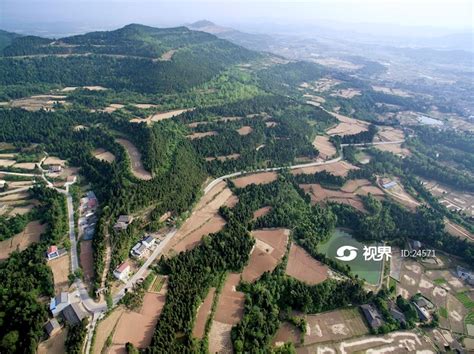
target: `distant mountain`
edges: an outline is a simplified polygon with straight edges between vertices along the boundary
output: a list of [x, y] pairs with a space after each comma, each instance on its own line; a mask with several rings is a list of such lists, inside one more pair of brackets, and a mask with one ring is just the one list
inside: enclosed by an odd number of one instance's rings
[[10, 45], [14, 39], [19, 37], [22, 36], [16, 33], [9, 32], [2, 30], [0, 30], [0, 52], [6, 47]]
[[157, 28], [136, 24], [132, 24], [116, 30], [95, 32], [55, 40], [33, 36], [26, 36], [13, 39], [10, 45], [3, 49], [3, 57], [0, 61], [0, 84], [45, 83], [69, 86], [100, 85], [117, 89], [125, 89], [148, 93], [183, 91], [212, 79], [216, 75], [230, 66], [256, 59], [260, 54], [241, 47], [208, 33], [191, 30], [185, 27], [167, 28]]
[[272, 36], [264, 34], [255, 34], [247, 33], [228, 27], [221, 26], [207, 20], [201, 20], [188, 25], [186, 26], [192, 30], [201, 31], [216, 35], [219, 38], [227, 40], [236, 44], [252, 50], [263, 51], [270, 51], [275, 41]]

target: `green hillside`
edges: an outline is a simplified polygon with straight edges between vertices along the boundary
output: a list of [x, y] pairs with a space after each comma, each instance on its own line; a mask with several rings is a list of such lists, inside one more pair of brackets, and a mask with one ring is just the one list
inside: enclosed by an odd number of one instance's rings
[[20, 35], [15, 33], [9, 32], [2, 30], [0, 30], [0, 52], [5, 48], [11, 44], [14, 39], [20, 37]]
[[57, 84], [66, 86], [99, 85], [118, 90], [126, 89], [143, 93], [162, 93], [181, 92], [209, 81], [218, 74], [230, 66], [258, 58], [258, 54], [206, 33], [192, 31], [184, 27], [162, 29], [133, 24], [114, 31], [96, 32], [54, 40], [39, 37], [27, 36], [15, 39], [10, 45], [3, 49], [3, 56], [0, 60], [0, 85], [35, 84]]

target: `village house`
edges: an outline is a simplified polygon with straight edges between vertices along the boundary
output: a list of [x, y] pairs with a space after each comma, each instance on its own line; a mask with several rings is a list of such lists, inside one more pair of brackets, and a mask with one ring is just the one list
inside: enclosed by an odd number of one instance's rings
[[60, 331], [61, 327], [58, 321], [54, 318], [53, 318], [44, 325], [44, 329], [48, 336], [51, 337], [53, 336]]
[[148, 248], [149, 248], [154, 245], [156, 240], [155, 239], [154, 237], [149, 235], [150, 236], [148, 236], [141, 242]]
[[368, 323], [372, 329], [377, 329], [383, 325], [384, 323], [382, 316], [379, 313], [377, 309], [373, 306], [369, 304], [365, 304], [360, 306], [366, 319]]
[[404, 314], [399, 309], [393, 301], [390, 301], [389, 304], [389, 311], [393, 318], [397, 321], [402, 324], [406, 324], [406, 318]]
[[474, 276], [471, 272], [466, 269], [462, 267], [458, 266], [456, 272], [457, 276], [462, 280], [466, 282], [471, 285], [474, 285]]
[[382, 185], [384, 189], [389, 189], [393, 188], [398, 184], [394, 181], [391, 181]]
[[133, 217], [129, 215], [120, 215], [116, 223], [113, 228], [114, 228], [115, 231], [123, 231], [127, 229], [130, 224], [133, 220]]
[[125, 281], [128, 277], [130, 273], [130, 265], [126, 262], [125, 262], [120, 265], [114, 270], [113, 274], [118, 280]]
[[416, 309], [420, 320], [423, 322], [429, 321], [431, 318], [431, 316], [427, 309], [423, 307], [421, 307], [415, 302], [414, 301], [414, 305]]
[[69, 305], [62, 311], [62, 315], [64, 319], [67, 323], [71, 325], [75, 325], [80, 324], [82, 320], [88, 316], [87, 312], [85, 310], [80, 303], [73, 303]]
[[60, 254], [59, 253], [58, 247], [56, 245], [52, 245], [48, 248], [47, 252], [47, 256], [48, 260], [52, 260], [59, 257]]
[[139, 242], [132, 248], [131, 253], [131, 255], [137, 258], [141, 258], [147, 249], [146, 245], [141, 242]]
[[50, 165], [49, 168], [49, 173], [60, 173], [62, 170], [62, 166], [60, 165]]
[[5, 188], [6, 184], [6, 181], [4, 180], [0, 180], [0, 189], [1, 189]]

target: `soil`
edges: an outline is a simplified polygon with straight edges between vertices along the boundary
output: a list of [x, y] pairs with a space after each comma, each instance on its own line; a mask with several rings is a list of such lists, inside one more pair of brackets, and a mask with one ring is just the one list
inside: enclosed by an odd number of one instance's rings
[[193, 330], [193, 336], [197, 338], [202, 339], [205, 333], [205, 327], [209, 314], [210, 314], [216, 288], [211, 288], [208, 293], [206, 297], [200, 306], [197, 312], [196, 318]]
[[150, 180], [152, 177], [151, 173], [145, 170], [142, 163], [141, 158], [141, 154], [135, 146], [129, 141], [125, 139], [120, 138], [116, 141], [125, 148], [130, 158], [131, 162], [132, 172], [134, 176], [140, 179], [145, 180]]
[[233, 182], [237, 188], [243, 188], [251, 184], [257, 184], [257, 185], [270, 183], [276, 180], [277, 178], [277, 173], [275, 172], [265, 172], [261, 173], [258, 173], [245, 176], [234, 179]]
[[51, 268], [53, 274], [55, 293], [57, 294], [63, 291], [68, 291], [69, 285], [68, 276], [70, 272], [70, 264], [69, 255], [65, 255], [60, 257], [56, 259], [49, 261], [48, 264]]
[[291, 245], [288, 262], [286, 270], [286, 274], [291, 276], [310, 285], [314, 285], [322, 282], [328, 278], [328, 267], [310, 256], [304, 249], [297, 245], [293, 244]]
[[16, 250], [22, 251], [32, 244], [40, 241], [40, 235], [46, 230], [46, 225], [41, 225], [39, 221], [33, 221], [28, 223], [24, 231], [16, 235], [9, 239], [0, 242], [0, 260], [4, 260], [8, 257], [10, 253]]

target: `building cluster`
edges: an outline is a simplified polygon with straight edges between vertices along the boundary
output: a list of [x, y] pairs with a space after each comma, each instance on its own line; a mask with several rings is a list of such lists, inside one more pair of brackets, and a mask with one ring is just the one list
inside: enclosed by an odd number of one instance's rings
[[82, 236], [83, 240], [89, 240], [93, 238], [95, 231], [97, 221], [97, 217], [96, 213], [98, 205], [98, 202], [95, 193], [92, 191], [88, 191], [85, 197], [81, 198], [80, 203], [80, 213], [81, 217], [79, 219], [79, 229]]
[[[432, 318], [432, 314], [435, 310], [435, 306], [427, 299], [420, 295], [413, 298], [412, 303], [416, 310], [420, 322], [429, 322]], [[360, 306], [360, 307], [367, 322], [372, 329], [376, 330], [384, 325], [385, 321], [376, 306], [372, 304], [366, 304]], [[406, 324], [407, 322], [405, 314], [404, 314], [393, 300], [388, 300], [388, 309], [392, 317], [401, 324]]]
[[146, 251], [152, 247], [156, 243], [156, 239], [152, 236], [148, 235], [140, 241], [139, 242], [135, 244], [130, 253], [132, 257], [138, 258], [139, 259], [144, 255]]
[[50, 312], [53, 317], [44, 326], [45, 331], [50, 337], [57, 333], [61, 328], [60, 322], [64, 322], [65, 324], [74, 325], [78, 324], [85, 318], [89, 316], [88, 312], [84, 308], [79, 302], [72, 302], [72, 296], [66, 292], [62, 292], [51, 299], [49, 307]]

